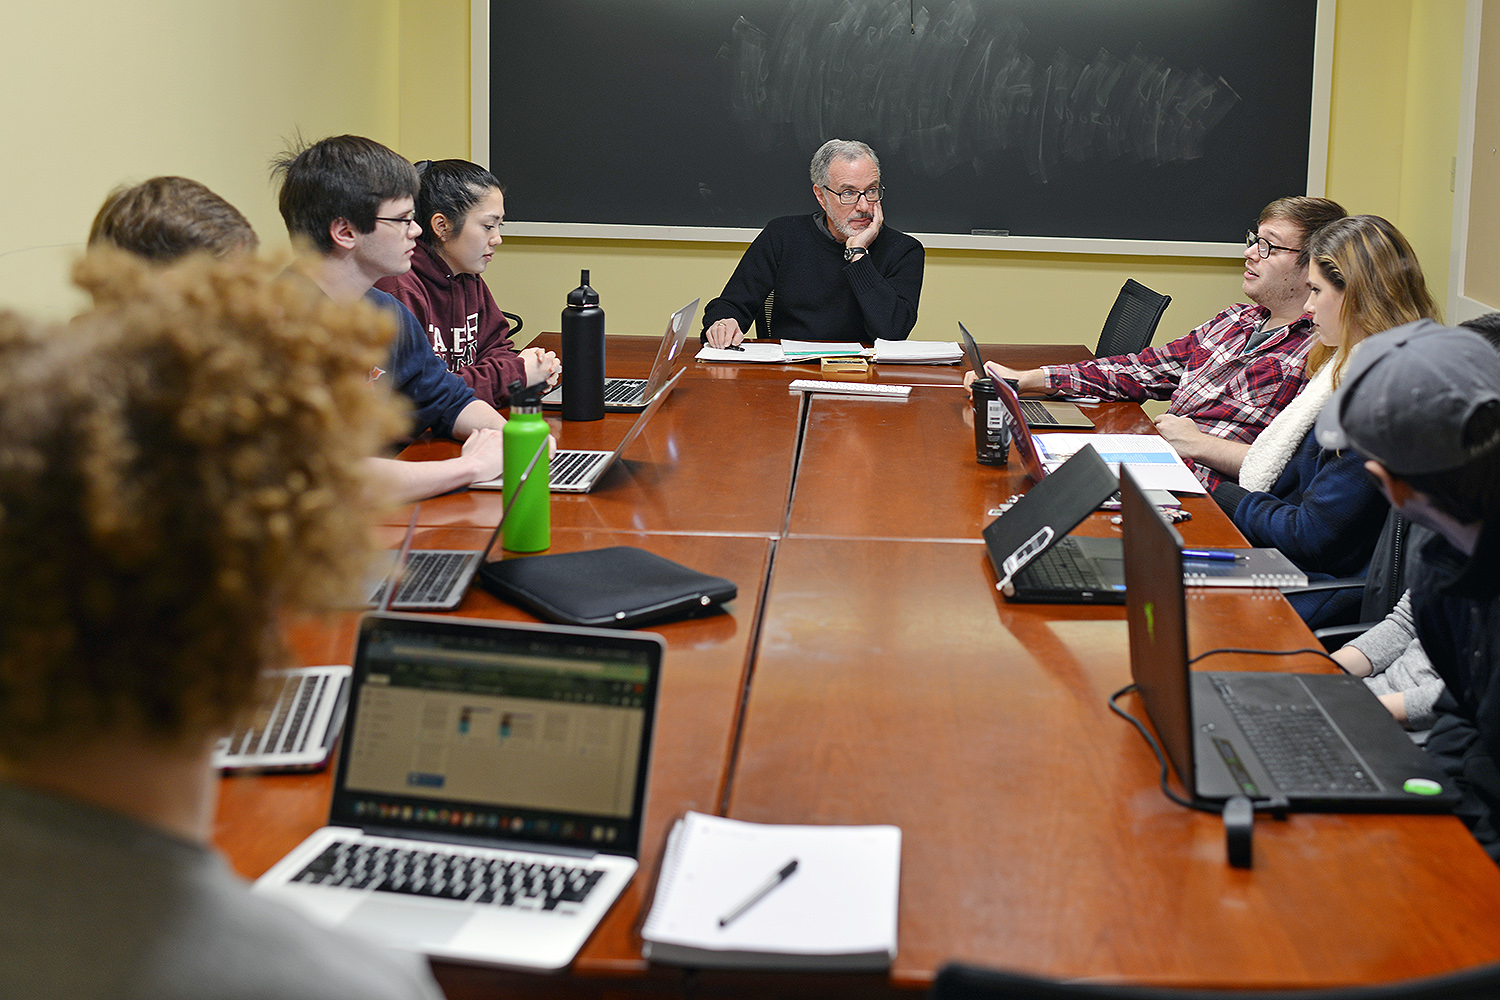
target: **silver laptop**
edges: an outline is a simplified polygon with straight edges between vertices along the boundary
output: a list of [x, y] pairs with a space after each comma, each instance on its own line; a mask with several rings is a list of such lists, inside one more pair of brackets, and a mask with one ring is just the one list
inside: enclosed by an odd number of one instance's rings
[[266, 682], [274, 686], [272, 694], [253, 716], [217, 742], [212, 754], [215, 767], [225, 770], [316, 770], [326, 764], [343, 723], [351, 672], [349, 665], [326, 665], [267, 671]]
[[[671, 374], [673, 364], [681, 352], [694, 320], [700, 299], [696, 299], [671, 314], [650, 374], [646, 379], [605, 378], [604, 394], [605, 410], [612, 412], [639, 412], [651, 403], [662, 390]], [[546, 408], [558, 408], [562, 406], [563, 391], [561, 385], [543, 396], [542, 405]]]
[[[1052, 430], [1075, 429], [1092, 430], [1097, 425], [1076, 406], [1066, 402], [1027, 399], [1019, 399], [1019, 405], [1027, 420], [1037, 430]], [[960, 321], [959, 328], [968, 362], [977, 377], [986, 377], [983, 358], [972, 336]]]
[[448, 959], [529, 969], [559, 969], [569, 964], [637, 869], [663, 641], [653, 633], [484, 622], [442, 617], [371, 614], [361, 621], [348, 713], [327, 826], [312, 835], [253, 884], [256, 893], [285, 902], [320, 922], [394, 946]]
[[[476, 550], [410, 550], [410, 541], [416, 526], [419, 504], [415, 505], [401, 550], [391, 553], [381, 566], [377, 581], [372, 583], [366, 606], [383, 610], [418, 611], [452, 610], [461, 603], [475, 575], [502, 532], [506, 517], [522, 491], [516, 490], [503, 508], [499, 522], [483, 548]], [[544, 440], [533, 454], [521, 475], [522, 484], [528, 481], [540, 458], [551, 442]], [[394, 579], [394, 595], [386, 600]]]
[[[687, 369], [683, 369], [668, 381], [641, 412], [615, 450], [611, 452], [587, 450], [560, 450], [552, 457], [550, 465], [550, 491], [555, 492], [589, 493], [608, 470], [639, 435], [647, 423], [664, 402]], [[503, 476], [471, 484], [471, 489], [503, 489]]]

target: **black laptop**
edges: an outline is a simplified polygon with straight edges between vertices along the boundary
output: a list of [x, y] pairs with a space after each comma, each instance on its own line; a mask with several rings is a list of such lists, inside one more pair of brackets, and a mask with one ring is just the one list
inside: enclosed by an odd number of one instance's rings
[[1280, 672], [1194, 672], [1189, 667], [1180, 537], [1143, 495], [1127, 470], [1121, 478], [1131, 671], [1147, 713], [1183, 786], [1199, 800], [1218, 802], [1240, 794], [1255, 800], [1285, 799], [1290, 808], [1309, 811], [1440, 812], [1450, 811], [1460, 796], [1438, 767], [1411, 739], [1360, 679], [1344, 674], [1303, 674]]
[[1086, 445], [1055, 471], [1038, 482], [982, 533], [999, 581], [997, 586], [1009, 600], [1021, 602], [1124, 604], [1125, 583], [1119, 538], [1074, 537], [1068, 534], [1117, 490], [1116, 477], [1092, 446]]

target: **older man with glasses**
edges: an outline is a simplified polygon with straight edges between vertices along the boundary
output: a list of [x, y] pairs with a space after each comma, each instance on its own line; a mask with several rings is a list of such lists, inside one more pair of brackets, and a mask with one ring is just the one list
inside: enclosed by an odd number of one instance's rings
[[1313, 324], [1302, 312], [1308, 294], [1306, 265], [1298, 261], [1304, 240], [1318, 229], [1345, 216], [1342, 206], [1323, 198], [1289, 197], [1276, 200], [1263, 209], [1256, 229], [1247, 233], [1242, 288], [1250, 303], [1233, 305], [1180, 339], [1135, 354], [1025, 371], [1002, 370], [1024, 392], [1136, 401], [1170, 399], [1168, 411], [1157, 419], [1157, 426], [1211, 491], [1223, 478], [1212, 466], [1238, 468], [1238, 451], [1218, 454], [1225, 443], [1249, 443], [1306, 384], [1304, 368]]
[[879, 159], [864, 142], [835, 139], [827, 141], [812, 158], [810, 171], [818, 212], [773, 219], [749, 247], [721, 294], [704, 311], [704, 339], [712, 347], [731, 347], [740, 343], [758, 315], [765, 315], [767, 298], [772, 296], [769, 315], [770, 336], [786, 339], [828, 341], [905, 340], [915, 324], [924, 268], [924, 249], [916, 239], [885, 226]]

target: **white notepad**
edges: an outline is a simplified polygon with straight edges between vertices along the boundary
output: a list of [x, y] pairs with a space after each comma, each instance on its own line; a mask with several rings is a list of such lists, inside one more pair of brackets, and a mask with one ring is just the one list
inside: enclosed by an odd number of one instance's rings
[[[644, 955], [653, 961], [699, 967], [853, 971], [887, 969], [896, 954], [901, 830], [894, 826], [816, 826], [756, 824], [688, 812], [670, 834], [651, 911], [643, 927]], [[719, 924], [794, 859], [797, 869], [726, 925]]]

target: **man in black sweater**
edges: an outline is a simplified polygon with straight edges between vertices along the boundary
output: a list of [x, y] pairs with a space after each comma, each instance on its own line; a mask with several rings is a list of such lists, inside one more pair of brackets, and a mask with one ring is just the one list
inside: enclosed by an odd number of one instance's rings
[[833, 139], [822, 145], [813, 158], [810, 171], [818, 212], [773, 219], [751, 244], [720, 296], [709, 303], [704, 312], [704, 340], [713, 348], [739, 345], [772, 291], [771, 336], [783, 339], [825, 341], [905, 340], [916, 322], [924, 265], [924, 249], [916, 239], [884, 226], [879, 160], [864, 142]]

